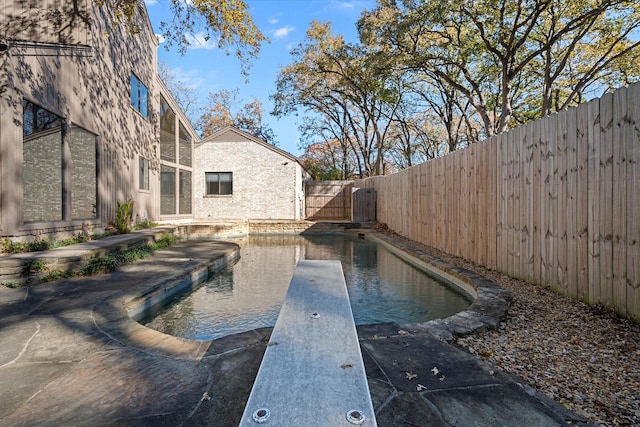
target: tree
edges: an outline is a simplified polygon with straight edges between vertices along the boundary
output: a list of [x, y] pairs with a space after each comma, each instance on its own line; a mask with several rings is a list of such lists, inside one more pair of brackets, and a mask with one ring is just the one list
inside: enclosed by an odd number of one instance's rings
[[[247, 77], [250, 59], [257, 57], [262, 43], [268, 40], [255, 25], [248, 11], [248, 7], [243, 0], [170, 0], [169, 4], [174, 18], [169, 22], [160, 22], [160, 30], [165, 40], [165, 48], [169, 49], [173, 44], [177, 44], [179, 52], [184, 53], [190, 44], [185, 34], [205, 31], [205, 40], [216, 39], [219, 47], [228, 53], [232, 51], [240, 61], [242, 66], [241, 72]], [[136, 16], [139, 5], [139, 0], [94, 0], [97, 4], [106, 6], [114, 12], [117, 22], [122, 22], [126, 24], [132, 33], [137, 33], [139, 28]]]
[[344, 180], [352, 177], [348, 174], [344, 173], [343, 167], [340, 163], [341, 156], [340, 151], [340, 145], [338, 141], [334, 140], [312, 144], [307, 147], [301, 158], [303, 166], [310, 172], [314, 180]]
[[169, 91], [187, 117], [193, 120], [198, 104], [198, 96], [197, 91], [180, 80], [178, 75], [175, 70], [169, 67], [167, 63], [161, 61], [158, 65], [158, 74], [169, 90]]
[[[640, 10], [636, 1], [624, 0], [491, 0], [484, 2], [465, 0], [438, 2], [378, 0], [377, 8], [363, 15], [358, 24], [362, 42], [396, 58], [396, 63], [408, 72], [419, 72], [430, 76], [443, 88], [448, 87], [464, 97], [482, 123], [485, 137], [505, 131], [514, 117], [514, 105], [531, 110], [526, 114], [519, 110], [515, 115], [530, 120], [549, 113], [552, 95], [557, 97], [556, 107], [570, 105], [582, 99], [585, 89], [608, 84], [607, 76], [623, 77], [623, 84], [640, 75], [635, 51], [638, 44], [628, 38], [640, 25]], [[532, 102], [540, 93], [534, 88], [543, 88], [543, 104]]]
[[276, 81], [277, 93], [271, 96], [275, 104], [273, 115], [279, 116], [294, 113], [301, 109], [320, 116], [324, 129], [330, 130], [342, 146], [348, 146], [357, 160], [358, 175], [362, 177], [381, 174], [384, 170], [385, 137], [391, 124], [389, 118], [398, 104], [399, 98], [388, 84], [390, 80], [382, 75], [378, 62], [380, 58], [368, 55], [362, 46], [345, 43], [342, 36], [331, 34], [331, 24], [314, 21], [310, 24], [305, 41], [292, 51], [293, 63], [282, 69]]
[[203, 112], [197, 123], [197, 127], [203, 136], [212, 134], [228, 126], [232, 126], [249, 133], [258, 138], [274, 145], [277, 145], [275, 134], [268, 124], [264, 123], [264, 112], [262, 103], [258, 98], [254, 97], [250, 102], [246, 103], [238, 110], [236, 107], [242, 104], [243, 100], [239, 98], [239, 89], [231, 90], [224, 89], [218, 92], [209, 93], [208, 99], [209, 101], [208, 106], [203, 107]]

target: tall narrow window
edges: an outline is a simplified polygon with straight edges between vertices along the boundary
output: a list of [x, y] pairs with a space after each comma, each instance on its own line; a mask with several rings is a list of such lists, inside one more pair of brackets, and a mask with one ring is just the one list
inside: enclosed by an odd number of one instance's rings
[[148, 118], [148, 89], [140, 80], [136, 75], [132, 73], [130, 77], [131, 87], [131, 103], [132, 107], [142, 114], [146, 118]]
[[233, 181], [231, 172], [205, 172], [206, 184], [206, 195], [229, 195], [233, 194]]
[[192, 139], [191, 137], [182, 123], [179, 123], [179, 164], [186, 166], [192, 166], [192, 154], [191, 145]]
[[63, 158], [62, 141], [62, 118], [51, 112], [26, 100], [23, 100], [23, 216], [23, 222], [50, 221], [63, 220], [63, 183], [62, 162]]
[[71, 178], [71, 215], [72, 219], [92, 219], [97, 217], [97, 136], [77, 126], [71, 126], [70, 146], [71, 160], [70, 166]]
[[184, 170], [180, 170], [179, 175], [179, 214], [192, 214], [191, 197], [192, 192], [191, 189], [191, 172]]
[[148, 160], [140, 156], [139, 161], [139, 190], [149, 190], [149, 160]]
[[161, 214], [176, 214], [176, 169], [165, 165], [161, 165], [160, 177], [161, 203]]
[[176, 150], [175, 146], [176, 142], [175, 133], [175, 114], [165, 99], [161, 95], [160, 102], [160, 155], [162, 160], [164, 160], [175, 163], [176, 161]]

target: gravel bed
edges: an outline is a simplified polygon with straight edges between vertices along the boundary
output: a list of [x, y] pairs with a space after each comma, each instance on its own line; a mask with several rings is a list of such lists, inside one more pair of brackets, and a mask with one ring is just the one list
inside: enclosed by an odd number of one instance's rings
[[472, 353], [486, 359], [502, 369], [525, 379], [531, 385], [592, 423], [604, 426], [640, 426], [640, 325], [619, 317], [614, 313], [599, 306], [591, 306], [557, 294], [550, 290], [508, 276], [415, 242], [409, 243], [454, 265], [468, 269], [489, 278], [513, 294], [507, 318], [496, 331], [457, 339], [457, 343]]

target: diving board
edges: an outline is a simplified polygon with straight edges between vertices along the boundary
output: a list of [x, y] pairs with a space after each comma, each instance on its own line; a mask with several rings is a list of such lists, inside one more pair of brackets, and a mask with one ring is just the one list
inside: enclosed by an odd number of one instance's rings
[[342, 268], [340, 261], [317, 261], [305, 260], [298, 262], [243, 414], [240, 426], [272, 425], [280, 427], [297, 426], [337, 427], [358, 425], [367, 426], [377, 426]]

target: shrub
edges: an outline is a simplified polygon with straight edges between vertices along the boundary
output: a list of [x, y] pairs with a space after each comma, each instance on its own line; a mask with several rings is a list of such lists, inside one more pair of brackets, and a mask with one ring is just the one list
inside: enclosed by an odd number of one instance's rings
[[125, 203], [116, 202], [116, 216], [114, 226], [118, 233], [121, 234], [128, 233], [132, 219], [133, 213], [133, 208], [134, 202], [132, 198], [129, 198]]

